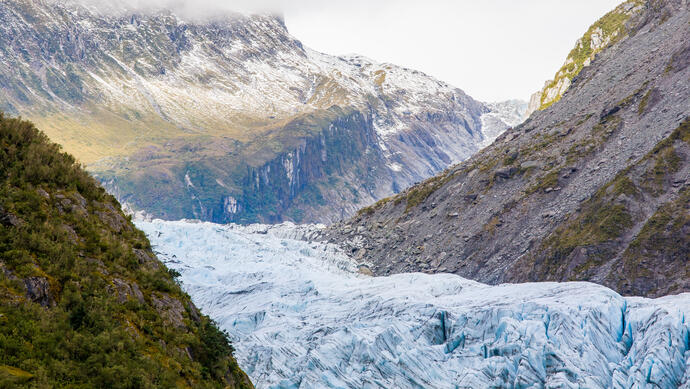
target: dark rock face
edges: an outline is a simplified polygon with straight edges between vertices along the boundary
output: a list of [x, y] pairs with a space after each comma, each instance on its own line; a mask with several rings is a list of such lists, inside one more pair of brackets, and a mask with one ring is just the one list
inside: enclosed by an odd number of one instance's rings
[[161, 294], [152, 296], [151, 299], [152, 303], [155, 308], [164, 319], [165, 323], [179, 328], [185, 328], [184, 315], [186, 312], [182, 304], [178, 299], [172, 298], [168, 294], [161, 293]]
[[13, 214], [5, 211], [4, 210], [0, 205], [0, 225], [2, 225], [6, 227], [19, 227], [23, 224], [22, 220]]
[[55, 305], [55, 301], [47, 278], [43, 277], [30, 277], [23, 280], [26, 288], [26, 296], [29, 300], [39, 304], [44, 307], [49, 307]]
[[121, 279], [115, 278], [112, 281], [112, 286], [109, 288], [111, 293], [112, 294], [116, 295], [117, 299], [119, 303], [126, 303], [129, 299], [133, 299], [143, 304], [145, 301], [144, 296], [136, 282], [129, 283]]
[[630, 20], [633, 33], [598, 55], [595, 61], [580, 73], [561, 100], [545, 111], [534, 113], [526, 123], [502, 135], [494, 144], [467, 161], [430, 180], [361, 212], [359, 216], [332, 228], [327, 237], [354, 252], [365, 250], [377, 275], [414, 271], [451, 272], [487, 283], [557, 280], [591, 280], [625, 293], [653, 296], [690, 290], [688, 280], [688, 172], [690, 161], [687, 118], [690, 114], [690, 69], [687, 62], [690, 11], [685, 1], [649, 1], [640, 15]]
[[[386, 162], [377, 146], [376, 135], [369, 121], [359, 112], [346, 113], [335, 109], [327, 115], [335, 117], [323, 122], [316, 135], [298, 138], [286, 134], [283, 143], [288, 150], [259, 165], [249, 163], [235, 163], [236, 177], [233, 181], [239, 184], [238, 194], [229, 194], [224, 190], [217, 190], [219, 185], [213, 178], [212, 165], [198, 164], [187, 166], [189, 181], [194, 184], [187, 186], [186, 191], [196, 201], [190, 204], [193, 214], [185, 216], [218, 222], [250, 223], [258, 221], [270, 223], [279, 222], [285, 219], [330, 221], [353, 214], [359, 207], [389, 193], [396, 180], [386, 166]], [[294, 128], [300, 128], [301, 123], [293, 123]]]

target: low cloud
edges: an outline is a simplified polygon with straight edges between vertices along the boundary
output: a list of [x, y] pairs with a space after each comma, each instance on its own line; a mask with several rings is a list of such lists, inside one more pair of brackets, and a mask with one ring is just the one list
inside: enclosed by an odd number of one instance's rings
[[[182, 16], [193, 17], [212, 17], [224, 14], [237, 13], [251, 14], [260, 13], [268, 13], [281, 14], [286, 13], [317, 12], [324, 10], [331, 12], [348, 12], [352, 7], [374, 9], [390, 3], [399, 4], [392, 0], [379, 0], [371, 2], [367, 0], [351, 0], [347, 2], [328, 0], [47, 0], [62, 3], [76, 3], [87, 7], [97, 12], [111, 14], [126, 14], [136, 12], [149, 13], [167, 10]], [[398, 2], [410, 0], [395, 0]]]
[[282, 13], [288, 2], [276, 0], [234, 0], [230, 1], [216, 0], [52, 0], [53, 2], [78, 4], [100, 13], [117, 15], [135, 13], [153, 13], [163, 11], [171, 11], [179, 15], [192, 18], [204, 18], [217, 16], [221, 14], [243, 13], [247, 14], [260, 13]]

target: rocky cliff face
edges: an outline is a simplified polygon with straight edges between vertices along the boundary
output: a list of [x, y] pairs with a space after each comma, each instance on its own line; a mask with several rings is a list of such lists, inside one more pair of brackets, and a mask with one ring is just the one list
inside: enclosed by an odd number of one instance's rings
[[494, 283], [535, 280], [593, 280], [625, 293], [654, 296], [687, 290], [690, 241], [687, 192], [689, 187], [688, 120], [690, 113], [690, 41], [690, 14], [686, 0], [644, 2], [627, 35], [598, 55], [594, 61], [580, 72], [560, 101], [545, 110], [534, 113], [527, 122], [501, 135], [495, 143], [470, 159], [421, 184], [363, 210], [355, 218], [331, 229], [330, 239], [340, 242], [378, 274], [414, 271], [451, 272], [485, 282]]
[[559, 100], [567, 90], [576, 76], [595, 59], [596, 55], [611, 45], [626, 37], [637, 21], [640, 14], [644, 8], [644, 0], [628, 0], [607, 14], [590, 27], [583, 37], [578, 40], [562, 66], [552, 80], [546, 81], [542, 89], [532, 95], [526, 113], [526, 118], [538, 110], [543, 110]]
[[209, 318], [201, 314], [174, 279], [177, 274], [169, 272], [153, 253], [148, 240], [121, 211], [118, 202], [76, 164], [73, 157], [63, 153], [30, 123], [0, 116], [0, 351], [0, 387], [62, 387], [67, 386], [129, 388], [137, 387], [166, 388], [253, 388], [248, 378], [239, 368], [228, 340]]
[[[498, 123], [485, 133], [481, 116], [493, 112], [491, 107], [476, 101], [458, 89], [413, 70], [375, 62], [359, 56], [334, 57], [311, 51], [290, 35], [280, 17], [231, 15], [203, 21], [183, 19], [169, 12], [106, 15], [81, 6], [59, 1], [8, 0], [0, 4], [1, 38], [0, 109], [32, 119], [52, 138], [78, 157], [121, 200], [133, 207], [163, 218], [199, 218], [216, 221], [330, 221], [351, 213], [356, 209], [428, 177], [476, 152], [485, 141], [509, 126]], [[346, 130], [353, 139], [347, 146], [328, 142], [332, 135]], [[257, 187], [263, 188], [262, 199], [253, 195]]]

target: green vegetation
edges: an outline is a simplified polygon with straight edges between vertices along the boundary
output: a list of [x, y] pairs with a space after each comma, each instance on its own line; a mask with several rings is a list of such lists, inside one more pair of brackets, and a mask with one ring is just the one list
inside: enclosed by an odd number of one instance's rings
[[565, 164], [570, 165], [591, 154], [595, 151], [598, 144], [595, 138], [591, 137], [587, 137], [570, 147], [570, 148], [566, 153], [566, 159]]
[[650, 89], [642, 98], [638, 107], [638, 114], [641, 115], [644, 113], [648, 104], [649, 100], [651, 94], [653, 89]]
[[455, 176], [447, 171], [445, 174], [441, 174], [428, 179], [422, 183], [415, 186], [397, 197], [395, 201], [396, 205], [401, 203], [402, 201], [406, 201], [406, 207], [405, 212], [407, 212], [420, 204], [436, 191], [442, 187]]
[[623, 255], [625, 269], [631, 280], [647, 276], [652, 272], [660, 270], [650, 266], [650, 259], [661, 257], [674, 258], [679, 260], [676, 266], [668, 267], [666, 277], [684, 273], [686, 277], [690, 276], [690, 263], [687, 263], [687, 259], [690, 254], [690, 236], [687, 232], [690, 228], [690, 188], [686, 187], [681, 193], [677, 200], [663, 205], [656, 212], [645, 224], [640, 232], [626, 250]]
[[519, 154], [516, 153], [509, 155], [504, 158], [503, 163], [504, 166], [510, 166], [514, 164], [516, 162], [518, 155]]
[[563, 228], [559, 228], [553, 236], [546, 241], [546, 245], [555, 248], [554, 252], [556, 259], [562, 259], [571, 253], [573, 249], [579, 246], [595, 245], [619, 237], [624, 230], [632, 225], [632, 218], [624, 205], [620, 204], [605, 204], [596, 202], [599, 207], [593, 207], [587, 210], [584, 214], [573, 221]]
[[[586, 137], [571, 146], [565, 154], [565, 161], [550, 169], [547, 173], [540, 177], [525, 191], [526, 195], [530, 195], [548, 188], [554, 188], [558, 186], [560, 172], [563, 169], [590, 155], [612, 135], [620, 126], [622, 120], [617, 114], [611, 114], [601, 119], [592, 129], [591, 136]], [[552, 134], [542, 135], [543, 141], [527, 149], [523, 152], [528, 155], [532, 155], [538, 151], [545, 148], [556, 140], [556, 136]], [[581, 120], [579, 124], [584, 123]]]
[[658, 144], [645, 158], [653, 161], [653, 168], [644, 173], [642, 187], [645, 191], [659, 197], [663, 189], [664, 181], [668, 174], [678, 171], [681, 165], [681, 159], [674, 150], [673, 143], [678, 140], [682, 140], [686, 143], [690, 144], [690, 120], [686, 119], [670, 136]]
[[592, 128], [592, 134], [602, 137], [600, 144], [607, 139], [611, 134], [619, 128], [622, 121], [621, 116], [613, 115], [609, 115], [601, 120], [599, 123]]
[[[377, 172], [370, 168], [379, 164], [376, 154], [367, 152], [366, 119], [359, 111], [335, 107], [301, 116], [246, 142], [240, 142], [234, 139], [202, 135], [189, 136], [183, 140], [172, 141], [165, 147], [149, 147], [130, 159], [89, 167], [103, 183], [114, 182], [117, 190], [134, 208], [146, 210], [156, 216], [168, 219], [194, 218], [223, 223], [270, 223], [283, 221], [287, 217], [299, 222], [312, 218], [340, 196], [344, 201], [356, 203], [361, 200], [360, 189], [375, 187]], [[229, 213], [227, 201], [231, 196], [238, 207]], [[345, 179], [346, 172], [353, 174]], [[349, 177], [356, 178], [349, 183]]]
[[489, 233], [490, 235], [494, 235], [497, 227], [499, 227], [501, 224], [500, 220], [498, 216], [493, 216], [487, 223], [483, 228], [484, 231]]
[[544, 190], [548, 188], [555, 188], [558, 186], [559, 170], [557, 169], [553, 169], [541, 178], [537, 180], [537, 182], [533, 185], [527, 189], [526, 194], [529, 195]]
[[629, 106], [635, 99], [639, 97], [642, 92], [646, 89], [650, 82], [649, 79], [642, 84], [642, 86], [632, 93], [625, 98], [618, 102], [617, 105], [618, 107], [625, 108]]
[[24, 370], [9, 366], [0, 366], [0, 387], [12, 387], [23, 386], [27, 384], [34, 376], [34, 375], [25, 371]]
[[[654, 215], [645, 220], [646, 216], [630, 211], [637, 207], [628, 207], [631, 202], [643, 202], [668, 192], [671, 185], [669, 177], [680, 168], [682, 161], [676, 150], [678, 140], [690, 144], [690, 120], [686, 120], [668, 137], [662, 141], [638, 163], [622, 171], [611, 181], [598, 190], [592, 198], [584, 203], [580, 212], [572, 216], [545, 239], [530, 260], [534, 264], [539, 263], [540, 268], [532, 270], [549, 277], [563, 278], [562, 267], [577, 247], [587, 248], [588, 252], [585, 263], [578, 265], [567, 274], [567, 279], [583, 279], [589, 269], [616, 255], [615, 241], [623, 238], [636, 223], [645, 223], [643, 228], [630, 244], [624, 255], [626, 269], [624, 279], [628, 280], [652, 274], [656, 269], [640, 265], [644, 257], [661, 256], [674, 260], [687, 258], [688, 246], [687, 226], [690, 220], [689, 197], [690, 193], [686, 187], [676, 200], [661, 205]], [[637, 292], [646, 294], [650, 290], [637, 290]], [[686, 272], [677, 265], [674, 269]]]
[[362, 208], [358, 211], [357, 215], [360, 216], [367, 215], [371, 215], [375, 213], [375, 211], [381, 208], [386, 204], [392, 200], [392, 197], [388, 197], [378, 201], [374, 204], [370, 206]]
[[[539, 110], [545, 109], [561, 99], [562, 94], [558, 93], [550, 100], [547, 91], [552, 90], [559, 86], [566, 79], [571, 80], [581, 72], [587, 61], [591, 61], [597, 53], [616, 43], [627, 34], [625, 23], [630, 19], [631, 14], [625, 11], [625, 7], [629, 5], [638, 6], [643, 4], [645, 0], [628, 0], [604, 16], [592, 25], [571, 51], [568, 56], [566, 62], [556, 74], [554, 78], [542, 91], [542, 96]], [[595, 33], [601, 31], [600, 39], [607, 43], [601, 47], [593, 47], [592, 42], [592, 38]]]
[[[538, 271], [551, 279], [566, 276], [560, 273], [563, 265], [574, 250], [579, 247], [597, 246], [617, 238], [633, 224], [633, 218], [624, 205], [611, 203], [600, 198], [588, 205], [586, 210], [580, 215], [560, 226], [543, 242], [538, 252], [538, 256], [544, 259]], [[596, 251], [594, 255], [588, 255], [586, 262], [573, 269], [572, 273], [567, 274], [567, 279], [579, 279], [589, 269], [601, 263], [604, 259], [612, 254], [604, 248]]]
[[614, 180], [612, 186], [614, 194], [624, 194], [630, 196], [637, 196], [641, 193], [639, 191], [631, 179], [624, 175], [618, 177], [618, 179]]
[[250, 388], [251, 384], [232, 358], [233, 349], [224, 335], [207, 316], [201, 316], [173, 279], [174, 273], [167, 271], [151, 252], [148, 240], [122, 213], [116, 200], [105, 192], [69, 155], [63, 153], [29, 122], [4, 118], [0, 113], [0, 351], [0, 386], [93, 388], [97, 387], [120, 388], [227, 387]]
[[680, 166], [680, 158], [671, 147], [664, 149], [656, 154], [654, 160], [654, 167], [650, 171], [646, 172], [645, 177], [644, 188], [646, 191], [658, 196], [662, 193], [665, 180], [668, 174], [677, 171]]

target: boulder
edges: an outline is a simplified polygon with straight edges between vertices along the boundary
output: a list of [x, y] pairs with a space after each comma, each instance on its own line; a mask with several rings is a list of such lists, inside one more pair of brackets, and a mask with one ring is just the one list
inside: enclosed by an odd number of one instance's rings
[[164, 293], [160, 293], [152, 296], [151, 300], [154, 307], [159, 313], [167, 324], [172, 325], [178, 328], [183, 328], [185, 327], [183, 314], [185, 311], [184, 307], [179, 300]]
[[140, 303], [144, 303], [145, 301], [143, 294], [136, 283], [132, 282], [131, 284], [126, 281], [116, 278], [112, 279], [112, 286], [109, 287], [109, 292], [117, 297], [118, 303], [125, 303], [129, 299], [135, 299]]
[[531, 161], [526, 161], [520, 164], [521, 169], [540, 168], [542, 167], [542, 163], [538, 161], [534, 160], [529, 160]]
[[499, 178], [508, 179], [512, 177], [517, 171], [517, 168], [513, 167], [505, 167], [499, 169], [494, 172], [494, 177]]
[[0, 207], [0, 225], [8, 227], [19, 227], [23, 225], [23, 221], [15, 215], [11, 213], [5, 211], [1, 205]]
[[55, 300], [50, 288], [49, 280], [45, 277], [30, 277], [23, 280], [26, 290], [26, 297], [33, 302], [37, 303], [44, 307], [50, 307], [55, 305]]

